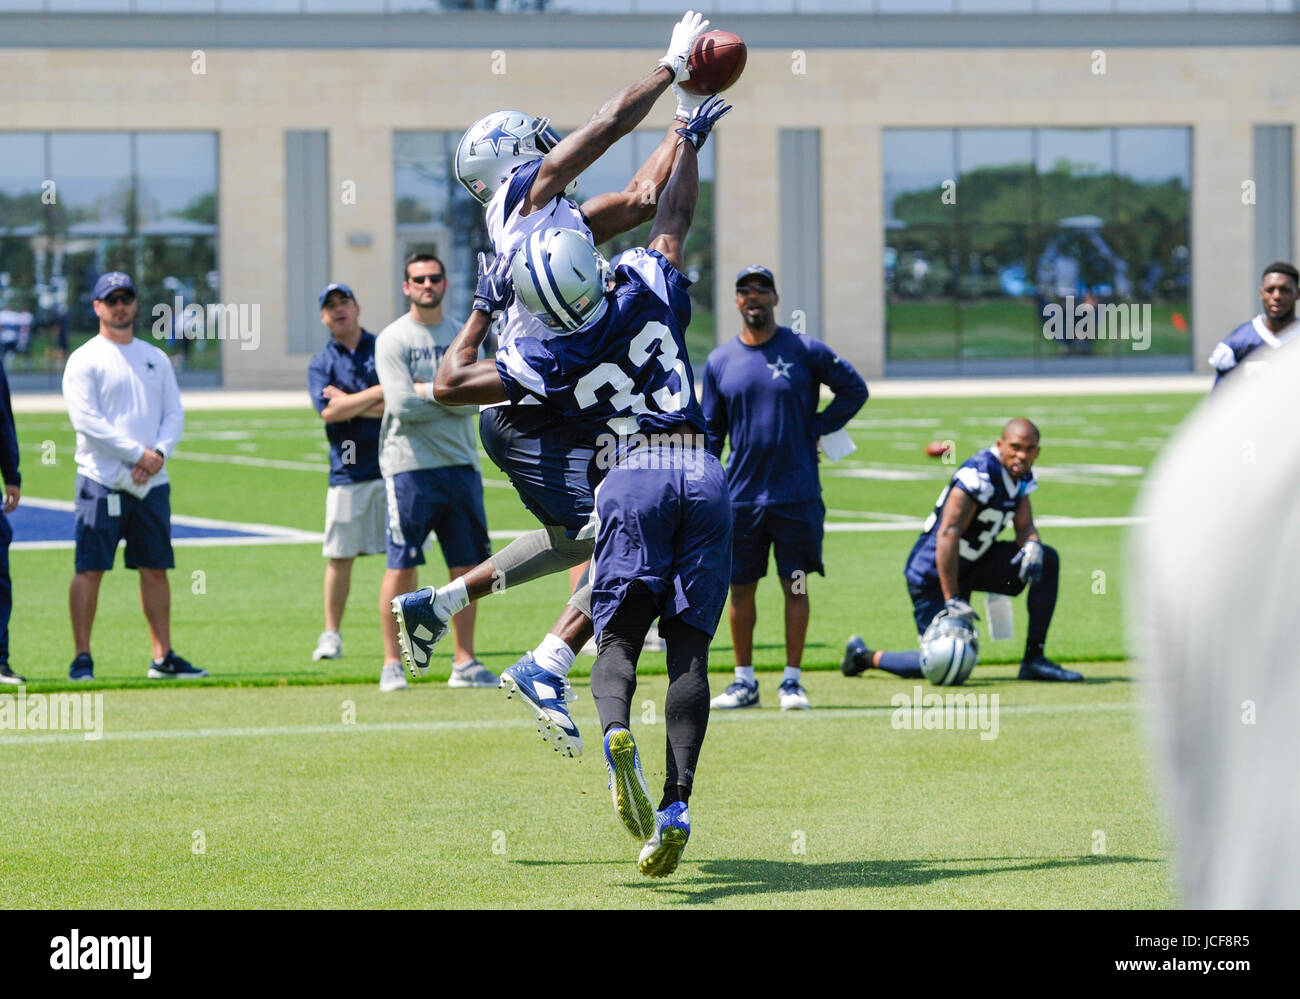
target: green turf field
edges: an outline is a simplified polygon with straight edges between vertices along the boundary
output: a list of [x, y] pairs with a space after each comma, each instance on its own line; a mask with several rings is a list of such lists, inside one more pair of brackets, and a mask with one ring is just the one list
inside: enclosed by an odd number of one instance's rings
[[[1196, 396], [870, 401], [850, 427], [859, 451], [822, 469], [827, 516], [826, 579], [814, 576], [806, 683], [815, 710], [793, 718], [774, 709], [778, 673], [762, 675], [763, 710], [713, 716], [692, 802], [694, 834], [679, 874], [661, 884], [635, 873], [636, 846], [620, 828], [609, 802], [585, 679], [574, 715], [594, 745], [583, 761], [561, 760], [544, 748], [524, 711], [494, 691], [449, 691], [436, 673], [403, 696], [378, 694], [378, 557], [358, 561], [341, 661], [310, 662], [320, 620], [322, 562], [317, 544], [178, 548], [172, 595], [175, 648], [214, 676], [179, 691], [144, 679], [148, 646], [133, 575], [119, 569], [104, 580], [94, 642], [98, 683], [76, 690], [103, 693], [104, 738], [91, 742], [72, 732], [0, 732], [0, 757], [15, 776], [0, 791], [8, 848], [0, 862], [0, 906], [665, 906], [1140, 907], [1173, 905], [1166, 836], [1158, 818], [1133, 675], [1124, 638], [1124, 526], [1049, 525], [1052, 519], [1127, 517], [1145, 467]], [[837, 670], [846, 636], [860, 631], [874, 647], [916, 647], [901, 564], [952, 467], [921, 453], [929, 440], [953, 440], [959, 460], [992, 442], [1005, 419], [1030, 416], [1044, 431], [1035, 509], [1044, 538], [1062, 553], [1061, 596], [1047, 652], [1080, 665], [1090, 683], [1056, 688], [1013, 681], [1023, 639], [982, 643], [982, 660], [965, 692], [999, 696], [997, 738], [971, 730], [899, 729], [891, 698], [914, 694], [914, 683], [878, 675], [848, 681]], [[306, 411], [191, 412], [182, 449], [170, 462], [175, 514], [321, 530], [327, 453], [319, 419]], [[11, 554], [15, 593], [11, 660], [34, 694], [64, 690], [71, 645], [66, 606], [71, 550], [18, 550]], [[482, 602], [478, 655], [497, 672], [542, 636], [566, 597], [566, 581], [554, 577]], [[72, 499], [72, 434], [64, 416], [19, 415], [25, 497]], [[662, 780], [663, 655], [646, 655], [638, 731], [652, 789]], [[779, 594], [773, 581], [760, 588], [759, 669], [782, 665]], [[489, 526], [501, 531], [530, 529], [532, 520], [487, 461]], [[726, 684], [731, 652], [725, 620], [714, 647], [715, 689]], [[424, 578], [441, 582], [446, 572], [437, 557]], [[1018, 636], [1024, 629], [1023, 597], [1015, 605]]]

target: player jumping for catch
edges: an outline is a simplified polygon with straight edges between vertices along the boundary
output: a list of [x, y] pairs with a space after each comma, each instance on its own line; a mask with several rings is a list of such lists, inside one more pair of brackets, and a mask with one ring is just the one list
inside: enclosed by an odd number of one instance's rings
[[[644, 842], [638, 869], [650, 877], [674, 872], [690, 835], [688, 802], [709, 713], [707, 656], [727, 592], [731, 537], [730, 505], [722, 466], [708, 450], [684, 340], [690, 315], [689, 282], [680, 271], [683, 244], [698, 196], [697, 151], [718, 119], [731, 109], [716, 96], [703, 104], [685, 127], [647, 248], [628, 250], [609, 264], [586, 236], [558, 227], [533, 234], [512, 260], [500, 257], [489, 271], [483, 260], [475, 311], [441, 363], [433, 392], [444, 405], [534, 399], [607, 457], [608, 470], [597, 491], [592, 609], [599, 650], [590, 681], [604, 735], [604, 752], [615, 807], [626, 829]], [[629, 723], [637, 663], [648, 628], [657, 617], [666, 643], [669, 680], [665, 709], [667, 736], [666, 780], [658, 809], [652, 808]], [[489, 328], [489, 312], [507, 303], [512, 283], [519, 303], [546, 326], [550, 337], [517, 336], [491, 361], [477, 362], [477, 352]]]

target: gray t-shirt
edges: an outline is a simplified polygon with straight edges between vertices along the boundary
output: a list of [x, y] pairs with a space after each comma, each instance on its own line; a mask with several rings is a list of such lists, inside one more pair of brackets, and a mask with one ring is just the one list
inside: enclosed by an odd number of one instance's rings
[[385, 478], [405, 471], [467, 465], [479, 469], [476, 427], [477, 406], [446, 406], [416, 393], [412, 384], [419, 381], [431, 387], [439, 361], [464, 323], [447, 317], [439, 325], [427, 326], [416, 321], [409, 312], [389, 324], [378, 336], [375, 351], [375, 364], [384, 397], [385, 411], [381, 425], [379, 463]]

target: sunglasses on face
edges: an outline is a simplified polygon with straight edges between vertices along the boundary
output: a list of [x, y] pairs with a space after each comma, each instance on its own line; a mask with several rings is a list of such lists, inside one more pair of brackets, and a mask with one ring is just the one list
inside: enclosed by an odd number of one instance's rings
[[409, 277], [408, 281], [415, 284], [434, 283], [441, 283], [445, 278], [445, 274], [440, 274], [431, 275], [418, 275]]
[[108, 306], [114, 306], [133, 303], [136, 297], [133, 293], [124, 292], [110, 295], [103, 300]]

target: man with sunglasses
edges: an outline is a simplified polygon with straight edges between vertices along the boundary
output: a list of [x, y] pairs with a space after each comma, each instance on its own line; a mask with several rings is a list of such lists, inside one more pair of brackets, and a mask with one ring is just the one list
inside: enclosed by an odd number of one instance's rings
[[175, 565], [170, 533], [169, 479], [165, 464], [182, 436], [184, 418], [175, 374], [165, 352], [133, 336], [137, 305], [132, 279], [122, 271], [101, 274], [93, 289], [93, 306], [100, 323], [98, 335], [72, 353], [66, 364], [62, 387], [77, 440], [75, 573], [70, 587], [69, 602], [76, 655], [69, 669], [70, 680], [94, 680], [90, 640], [102, 575], [113, 567], [118, 542], [126, 539], [125, 567], [139, 570], [141, 599], [154, 651], [147, 675], [150, 679], [207, 677], [171, 649], [169, 570]]
[[[386, 327], [377, 337], [375, 362], [386, 407], [380, 432], [379, 464], [386, 488], [388, 519], [387, 569], [381, 586], [380, 609], [385, 652], [380, 689], [386, 692], [407, 689], [390, 601], [417, 586], [417, 566], [424, 564], [423, 541], [434, 530], [453, 580], [491, 554], [479, 465], [475, 407], [446, 407], [433, 400], [432, 384], [438, 363], [460, 329], [463, 321], [444, 317], [443, 302], [448, 287], [443, 261], [431, 253], [413, 253], [406, 259], [403, 289], [411, 304], [409, 311]], [[474, 657], [475, 606], [471, 605], [452, 618], [455, 643], [449, 687], [496, 687], [497, 677]]]

